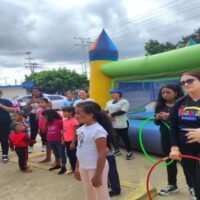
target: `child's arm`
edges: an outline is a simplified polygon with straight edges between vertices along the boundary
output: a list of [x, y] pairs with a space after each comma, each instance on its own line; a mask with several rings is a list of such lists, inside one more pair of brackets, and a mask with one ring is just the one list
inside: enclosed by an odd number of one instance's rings
[[81, 181], [81, 178], [79, 170], [79, 162], [77, 159], [76, 164], [75, 171], [74, 172], [74, 176], [76, 180]]
[[11, 151], [14, 151], [14, 145], [11, 139], [9, 139], [9, 144]]
[[73, 130], [75, 134], [73, 139], [70, 145], [70, 148], [71, 150], [75, 149], [77, 140], [78, 135], [77, 137], [76, 131], [78, 127], [79, 126], [75, 126], [74, 125]]
[[35, 140], [31, 140], [28, 135], [27, 133], [23, 138], [23, 140], [27, 142], [29, 146], [30, 145], [32, 145], [37, 142]]
[[107, 141], [106, 138], [102, 137], [103, 138], [99, 138], [95, 140], [96, 145], [98, 154], [97, 165], [96, 171], [94, 176], [91, 181], [93, 186], [96, 187], [98, 187], [102, 185], [102, 183], [101, 179], [103, 170], [105, 166], [107, 150], [107, 144], [106, 146]]

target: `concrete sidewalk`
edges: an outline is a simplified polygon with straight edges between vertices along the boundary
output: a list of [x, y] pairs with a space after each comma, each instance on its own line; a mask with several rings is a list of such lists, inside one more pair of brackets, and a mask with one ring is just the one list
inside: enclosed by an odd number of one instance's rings
[[[39, 152], [39, 143], [36, 146], [36, 151], [30, 155], [29, 164], [34, 172], [30, 173], [20, 173], [17, 162], [17, 158], [15, 154], [11, 152], [11, 160], [8, 164], [0, 163], [0, 200], [47, 200], [51, 199], [56, 200], [84, 200], [84, 194], [81, 182], [76, 181], [72, 175], [57, 175], [57, 172], [49, 172], [48, 169], [51, 164], [38, 164], [38, 161], [44, 158], [44, 153]], [[116, 200], [131, 200], [148, 199], [144, 197], [146, 192], [145, 183], [146, 176], [152, 164], [144, 157], [142, 153], [136, 152], [135, 155], [135, 159], [129, 161], [125, 160], [126, 152], [122, 151], [122, 155], [116, 158], [122, 187], [122, 194], [111, 199]], [[152, 199], [159, 200], [173, 200], [178, 199], [187, 200], [189, 197], [182, 170], [179, 165], [178, 184], [180, 192], [166, 197], [157, 196]], [[162, 187], [166, 185], [166, 171], [164, 167], [157, 167], [153, 173], [151, 179], [151, 188], [156, 188], [158, 192]], [[155, 196], [155, 189], [153, 191]]]

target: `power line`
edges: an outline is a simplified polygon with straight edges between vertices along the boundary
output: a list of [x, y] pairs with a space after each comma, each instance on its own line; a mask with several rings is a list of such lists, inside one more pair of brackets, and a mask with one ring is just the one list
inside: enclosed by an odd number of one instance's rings
[[75, 37], [73, 38], [80, 41], [80, 43], [74, 45], [79, 46], [80, 46], [82, 50], [82, 53], [84, 61], [80, 64], [83, 64], [84, 66], [86, 76], [87, 74], [87, 66], [86, 51], [86, 47], [88, 47], [90, 42], [90, 38], [79, 37]]

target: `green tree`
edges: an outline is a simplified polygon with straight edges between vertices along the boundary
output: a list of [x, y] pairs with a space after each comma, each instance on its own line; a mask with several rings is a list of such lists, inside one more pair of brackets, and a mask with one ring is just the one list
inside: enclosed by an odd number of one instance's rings
[[53, 94], [54, 93], [64, 94], [67, 90], [73, 90], [83, 88], [87, 88], [89, 83], [87, 78], [85, 75], [81, 75], [77, 73], [74, 71], [68, 70], [64, 68], [63, 69], [44, 71], [43, 71], [36, 73], [35, 73], [29, 76], [25, 76], [25, 82], [29, 81], [33, 81], [38, 87], [41, 87], [44, 92], [47, 93]]
[[145, 43], [146, 56], [147, 55], [152, 55], [168, 51], [175, 49], [176, 49], [176, 45], [173, 44], [169, 42], [167, 42], [164, 44], [160, 43], [156, 40], [154, 40], [150, 39], [149, 41]]
[[197, 29], [193, 31], [195, 32], [190, 35], [186, 36], [182, 36], [182, 39], [177, 43], [181, 43], [185, 45], [183, 46], [185, 46], [189, 39], [192, 38], [195, 42], [199, 44], [200, 42], [200, 28]]

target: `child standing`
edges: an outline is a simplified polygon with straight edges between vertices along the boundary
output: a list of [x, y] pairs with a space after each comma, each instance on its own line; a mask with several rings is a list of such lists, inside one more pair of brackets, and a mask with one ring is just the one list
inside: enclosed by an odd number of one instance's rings
[[61, 167], [60, 159], [64, 159], [62, 157], [61, 147], [61, 143], [63, 128], [63, 122], [62, 118], [56, 111], [52, 109], [49, 109], [42, 112], [43, 117], [44, 116], [47, 123], [46, 124], [47, 129], [46, 134], [47, 141], [49, 146], [53, 151], [55, 158], [55, 166], [49, 168], [49, 172], [50, 171], [62, 168]]
[[14, 124], [13, 125], [13, 131], [10, 136], [10, 147], [12, 151], [16, 150], [15, 151], [18, 157], [18, 160], [19, 166], [22, 172], [31, 172], [31, 170], [27, 167], [28, 155], [28, 146], [29, 144], [33, 144], [34, 142], [29, 139], [28, 135], [25, 131], [25, 128], [23, 124], [19, 122], [18, 122]]
[[69, 159], [69, 160], [71, 167], [72, 171], [74, 172], [77, 159], [76, 154], [76, 129], [78, 128], [79, 124], [78, 120], [74, 117], [75, 113], [75, 109], [73, 106], [69, 106], [63, 109], [63, 117], [64, 115], [63, 124], [63, 133], [64, 149], [64, 157], [65, 155], [65, 147], [67, 151], [67, 156]]
[[82, 180], [86, 194], [88, 200], [110, 200], [107, 183], [108, 177], [108, 168], [109, 170], [108, 164], [106, 160], [107, 148], [107, 131], [103, 128], [106, 117], [105, 113], [98, 110], [95, 105], [89, 102], [85, 102], [83, 103], [79, 103], [76, 107], [76, 116], [79, 122], [85, 124], [78, 129], [77, 130], [78, 139], [77, 154], [78, 159], [76, 164], [75, 175], [76, 180]]
[[36, 115], [38, 119], [39, 133], [41, 137], [42, 143], [41, 151], [43, 152], [46, 151], [46, 158], [39, 162], [40, 163], [50, 162], [51, 160], [51, 150], [48, 145], [46, 139], [46, 122], [44, 116], [43, 117], [42, 112], [48, 109], [49, 109], [49, 102], [47, 98], [42, 97], [38, 99], [38, 103], [39, 109], [36, 111]]

